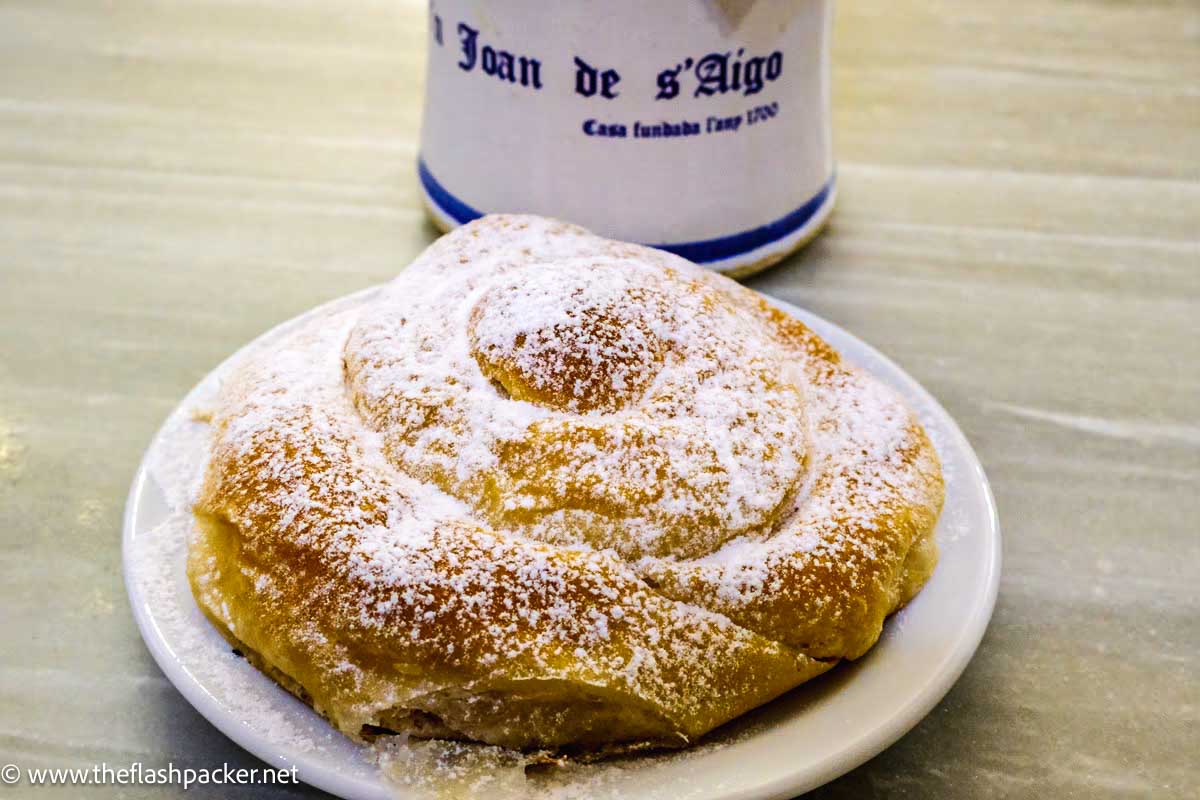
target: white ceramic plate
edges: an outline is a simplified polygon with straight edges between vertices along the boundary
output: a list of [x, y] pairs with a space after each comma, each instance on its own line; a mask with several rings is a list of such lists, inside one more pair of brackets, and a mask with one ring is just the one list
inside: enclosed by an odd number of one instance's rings
[[[860, 661], [844, 665], [723, 728], [689, 751], [574, 769], [552, 787], [528, 786], [531, 794], [681, 798], [784, 798], [810, 790], [860, 765], [898, 739], [930, 711], [956, 681], [976, 649], [992, 613], [1000, 571], [1000, 533], [993, 499], [980, 463], [954, 421], [924, 389], [887, 358], [842, 329], [801, 309], [778, 301], [780, 307], [804, 321], [846, 356], [901, 392], [921, 418], [942, 457], [947, 499], [936, 533], [942, 556], [933, 577], [912, 603], [888, 621], [877, 645]], [[188, 488], [203, 460], [204, 426], [191, 421], [192, 411], [211, 400], [235, 355], [211, 373], [187, 395], [154, 439], [133, 482], [125, 513], [123, 547], [125, 579], [136, 620], [149, 649], [169, 680], [211, 722], [241, 746], [275, 767], [296, 767], [301, 780], [350, 800], [394, 798], [406, 792], [383, 776], [370, 749], [345, 739], [310, 709], [232, 653], [227, 643], [212, 629], [193, 602], [184, 573]], [[303, 320], [307, 314], [265, 333], [247, 348], [271, 341]], [[364, 301], [374, 290], [367, 290], [322, 307], [345, 306]]]

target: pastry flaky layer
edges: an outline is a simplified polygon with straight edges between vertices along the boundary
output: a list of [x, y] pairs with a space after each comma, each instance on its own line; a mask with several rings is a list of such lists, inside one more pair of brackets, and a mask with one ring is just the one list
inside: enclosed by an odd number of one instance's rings
[[354, 738], [388, 730], [519, 748], [584, 754], [681, 745], [871, 647], [887, 615], [915, 596], [937, 562], [933, 531], [944, 493], [938, 458], [926, 434], [894, 392], [843, 360], [809, 329], [734, 282], [664, 252], [603, 239], [572, 225], [533, 216], [488, 216], [440, 239], [393, 281], [350, 310], [322, 314], [244, 357], [221, 391], [187, 570], [195, 597], [210, 620], [258, 665]]

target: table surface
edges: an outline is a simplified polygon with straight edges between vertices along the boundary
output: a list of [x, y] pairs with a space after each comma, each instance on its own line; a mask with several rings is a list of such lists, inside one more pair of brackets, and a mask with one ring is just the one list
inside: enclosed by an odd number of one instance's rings
[[[958, 420], [988, 469], [1004, 525], [1004, 576], [992, 626], [963, 678], [931, 715], [895, 746], [813, 797], [1194, 797], [1200, 782], [1200, 595], [1195, 586], [1200, 550], [1200, 6], [1193, 0], [1115, 3], [1104, 0], [901, 0], [888, 4], [847, 0], [838, 7], [834, 97], [841, 198], [826, 234], [751, 285], [813, 310], [878, 346], [925, 384]], [[180, 395], [229, 352], [272, 325], [324, 300], [388, 279], [436, 236], [421, 212], [414, 173], [425, 39], [422, 4], [395, 0], [123, 0], [119, 2], [0, 1], [0, 625], [0, 762], [31, 766], [258, 764], [198, 716], [160, 674], [135, 631], [121, 580], [120, 542], [123, 499], [145, 444]], [[94, 794], [160, 798], [181, 788], [111, 787]], [[188, 796], [266, 797], [261, 786]], [[25, 789], [31, 797], [76, 796], [77, 790]], [[278, 796], [317, 796], [305, 787]]]

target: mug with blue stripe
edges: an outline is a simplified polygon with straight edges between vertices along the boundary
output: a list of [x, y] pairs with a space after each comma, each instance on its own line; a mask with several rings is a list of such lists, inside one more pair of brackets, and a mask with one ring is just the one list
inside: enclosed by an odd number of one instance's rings
[[534, 212], [577, 223], [605, 236], [654, 245], [724, 273], [741, 276], [773, 264], [814, 237], [830, 214], [836, 191], [830, 132], [829, 55], [833, 0], [615, 0], [548, 4], [534, 0], [432, 0], [426, 96], [418, 172], [426, 206], [435, 224], [446, 230], [489, 212]]

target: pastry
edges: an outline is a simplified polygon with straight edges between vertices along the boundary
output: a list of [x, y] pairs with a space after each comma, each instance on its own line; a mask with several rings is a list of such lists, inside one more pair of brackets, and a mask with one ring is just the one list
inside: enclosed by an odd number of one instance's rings
[[187, 572], [199, 607], [239, 651], [353, 738], [391, 732], [489, 743], [517, 750], [591, 754], [680, 746], [873, 646], [886, 617], [916, 595], [937, 562], [933, 530], [944, 497], [939, 462], [927, 435], [894, 392], [842, 359], [808, 328], [736, 283], [662, 251], [602, 239], [578, 227], [535, 216], [484, 217], [441, 238], [394, 280], [351, 308], [312, 316], [285, 336], [248, 353], [225, 383], [212, 416], [212, 442]]

